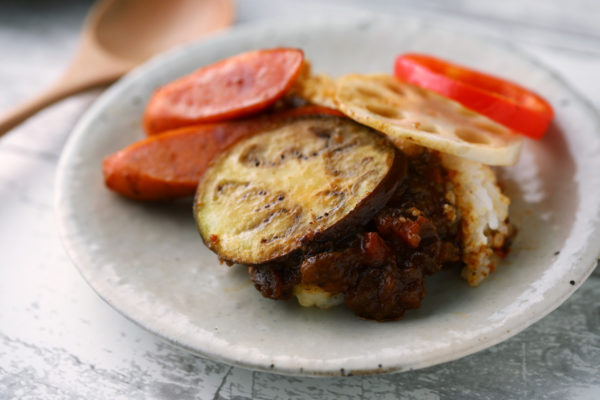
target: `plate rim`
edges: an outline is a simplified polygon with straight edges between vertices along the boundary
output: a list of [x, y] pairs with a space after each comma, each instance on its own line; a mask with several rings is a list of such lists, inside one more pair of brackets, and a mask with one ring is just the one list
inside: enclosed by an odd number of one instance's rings
[[[510, 328], [491, 338], [474, 342], [472, 345], [444, 353], [442, 357], [438, 355], [422, 358], [420, 362], [399, 362], [393, 366], [375, 369], [346, 370], [342, 368], [318, 369], [283, 367], [279, 364], [274, 369], [271, 364], [234, 359], [222, 356], [218, 353], [193, 348], [162, 332], [154, 329], [120, 309], [106, 293], [102, 292], [104, 283], [94, 277], [88, 268], [83, 267], [76, 240], [71, 240], [68, 214], [60, 205], [63, 199], [66, 176], [69, 161], [76, 149], [76, 139], [84, 134], [87, 126], [91, 123], [95, 116], [114, 101], [115, 96], [125, 87], [139, 79], [149, 72], [180, 56], [190, 49], [198, 50], [208, 42], [228, 41], [237, 36], [263, 29], [292, 30], [302, 27], [326, 24], [340, 26], [349, 26], [382, 21], [388, 24], [395, 21], [409, 21], [423, 27], [432, 27], [434, 24], [414, 15], [406, 16], [384, 16], [376, 14], [340, 18], [311, 17], [307, 18], [288, 18], [280, 20], [267, 20], [239, 25], [194, 42], [169, 50], [156, 56], [133, 70], [100, 95], [75, 125], [61, 153], [55, 179], [54, 207], [60, 239], [70, 259], [86, 282], [102, 300], [127, 319], [147, 331], [177, 347], [201, 357], [244, 368], [286, 375], [303, 376], [331, 376], [385, 373], [405, 371], [427, 367], [455, 360], [493, 346], [517, 334], [552, 312], [568, 299], [594, 271], [600, 255], [600, 240], [596, 246], [596, 252], [590, 245], [586, 248], [590, 261], [589, 266], [581, 267], [580, 274], [575, 285], [569, 285], [560, 296], [554, 297], [552, 302], [519, 326]], [[600, 127], [600, 114], [586, 97], [582, 95], [558, 73], [553, 70], [551, 66], [541, 62], [535, 57], [512, 44], [498, 39], [451, 29], [446, 26], [438, 26], [434, 28], [470, 40], [503, 48], [513, 53], [519, 58], [543, 70], [570, 93], [587, 115]], [[597, 224], [588, 237], [594, 236], [600, 239], [600, 228]]]

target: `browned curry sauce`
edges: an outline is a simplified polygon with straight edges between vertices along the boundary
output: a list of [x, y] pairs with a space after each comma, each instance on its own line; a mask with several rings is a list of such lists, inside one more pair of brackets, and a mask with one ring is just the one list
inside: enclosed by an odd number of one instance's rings
[[346, 305], [360, 317], [382, 321], [401, 319], [405, 310], [418, 308], [425, 294], [425, 276], [433, 274], [442, 268], [460, 263], [460, 226], [456, 208], [446, 200], [446, 172], [435, 153], [425, 152], [408, 158], [408, 174], [386, 206], [365, 226], [357, 228], [356, 232], [331, 242], [314, 244], [303, 252], [292, 256], [284, 262], [253, 266], [248, 269], [256, 288], [267, 298], [284, 299], [291, 297], [294, 285], [301, 284], [315, 285], [331, 293], [343, 293]]

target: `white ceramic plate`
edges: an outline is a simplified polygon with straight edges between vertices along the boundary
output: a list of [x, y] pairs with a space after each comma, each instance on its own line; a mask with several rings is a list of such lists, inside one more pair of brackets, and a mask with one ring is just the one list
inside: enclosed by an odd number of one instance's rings
[[[246, 27], [166, 54], [141, 67], [108, 90], [78, 123], [63, 153], [58, 174], [56, 204], [61, 235], [70, 256], [90, 285], [109, 303], [132, 320], [160, 336], [199, 355], [240, 366], [289, 374], [340, 375], [416, 369], [459, 358], [490, 346], [512, 336], [556, 308], [585, 280], [595, 265], [600, 245], [600, 126], [594, 111], [557, 76], [507, 46], [475, 40], [410, 19], [393, 20], [365, 18], [357, 20], [318, 20]], [[156, 87], [208, 63], [247, 50], [275, 46], [301, 46], [316, 70], [336, 75], [353, 72], [391, 71], [396, 54], [411, 50], [435, 54], [517, 81], [536, 89], [554, 105], [557, 117], [547, 136], [540, 142], [527, 141], [519, 165], [502, 172], [512, 202], [512, 220], [521, 228], [508, 260], [480, 287], [472, 290], [453, 272], [442, 273], [428, 281], [426, 297], [420, 310], [408, 312], [402, 322], [378, 323], [359, 319], [343, 307], [332, 310], [304, 309], [295, 303], [266, 300], [254, 289], [244, 268], [229, 268], [217, 262], [217, 257], [205, 248], [195, 229], [190, 200], [168, 205], [143, 205], [118, 197], [104, 187], [100, 164], [103, 157], [143, 137], [140, 120], [147, 99]]]

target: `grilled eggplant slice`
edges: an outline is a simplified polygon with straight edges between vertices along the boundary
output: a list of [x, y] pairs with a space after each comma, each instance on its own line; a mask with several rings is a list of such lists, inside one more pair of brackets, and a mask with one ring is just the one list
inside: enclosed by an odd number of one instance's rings
[[230, 262], [252, 265], [281, 260], [298, 250], [305, 249], [309, 243], [321, 243], [351, 234], [373, 217], [385, 204], [406, 174], [406, 158], [386, 140], [370, 129], [345, 118], [324, 116], [296, 118], [284, 125], [243, 140], [218, 157], [204, 175], [199, 185], [195, 201], [194, 212], [200, 234], [208, 247], [219, 255], [221, 259]]

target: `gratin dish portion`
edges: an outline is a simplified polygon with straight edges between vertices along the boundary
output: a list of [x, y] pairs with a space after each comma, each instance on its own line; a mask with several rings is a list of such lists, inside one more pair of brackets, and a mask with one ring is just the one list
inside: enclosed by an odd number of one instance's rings
[[[418, 308], [426, 292], [425, 278], [443, 269], [460, 268], [462, 277], [472, 286], [478, 286], [496, 267], [508, 250], [515, 231], [509, 220], [509, 199], [502, 193], [492, 166], [511, 166], [518, 160], [523, 140], [514, 127], [528, 126], [525, 135], [540, 137], [552, 117], [552, 108], [542, 98], [515, 84], [436, 59], [412, 54], [410, 68], [396, 68], [395, 74], [351, 74], [337, 78], [314, 73], [300, 49], [276, 48], [245, 53], [202, 68], [156, 91], [145, 114], [145, 122], [154, 121], [147, 133], [154, 136], [109, 157], [104, 164], [107, 186], [137, 200], [160, 200], [189, 194], [198, 180], [194, 204], [194, 216], [203, 241], [224, 263], [246, 265], [257, 290], [270, 299], [297, 298], [301, 305], [327, 308], [343, 303], [360, 317], [379, 321], [398, 320], [408, 310]], [[476, 112], [466, 106], [475, 98], [496, 99], [502, 107]], [[508, 114], [532, 115], [530, 124], [513, 123]], [[447, 91], [436, 86], [436, 79], [463, 91]], [[157, 127], [172, 124], [181, 129], [163, 131]], [[537, 99], [535, 108], [527, 99]], [[269, 93], [266, 87], [279, 88]]]

